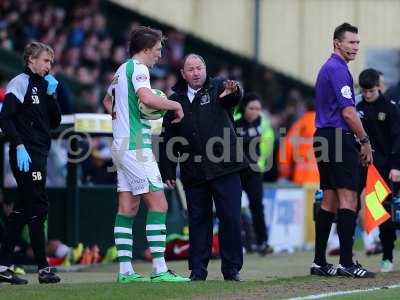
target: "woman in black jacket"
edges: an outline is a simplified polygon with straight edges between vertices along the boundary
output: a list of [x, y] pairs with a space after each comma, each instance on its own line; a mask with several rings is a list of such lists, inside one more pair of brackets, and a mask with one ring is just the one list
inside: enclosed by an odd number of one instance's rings
[[244, 153], [250, 162], [250, 167], [241, 173], [242, 188], [247, 194], [249, 201], [249, 205], [252, 217], [254, 230], [256, 235], [258, 250], [260, 254], [264, 255], [272, 252], [272, 248], [268, 244], [268, 238], [264, 213], [263, 198], [263, 174], [266, 170], [266, 162], [272, 151], [274, 139], [274, 132], [267, 118], [261, 111], [262, 108], [260, 99], [256, 94], [250, 93], [244, 96], [234, 117], [235, 121], [236, 132], [243, 140], [243, 145]]

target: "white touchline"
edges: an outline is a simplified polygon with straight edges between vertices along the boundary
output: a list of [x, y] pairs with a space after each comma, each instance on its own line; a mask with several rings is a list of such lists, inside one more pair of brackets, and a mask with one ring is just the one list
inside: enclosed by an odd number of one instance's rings
[[381, 287], [377, 287], [365, 289], [361, 289], [345, 291], [332, 292], [306, 296], [302, 297], [289, 298], [288, 300], [304, 300], [319, 299], [329, 297], [338, 296], [343, 295], [356, 293], [367, 292], [384, 289], [399, 288], [400, 284], [396, 284], [396, 285], [385, 286]]

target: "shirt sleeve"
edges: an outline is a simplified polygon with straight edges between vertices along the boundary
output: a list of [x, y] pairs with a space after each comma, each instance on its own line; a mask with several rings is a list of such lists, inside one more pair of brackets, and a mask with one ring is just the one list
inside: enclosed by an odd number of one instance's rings
[[112, 90], [114, 89], [118, 81], [118, 74], [116, 73], [113, 78], [108, 88], [107, 89], [107, 93], [109, 96], [113, 96]]
[[136, 93], [140, 88], [144, 87], [150, 89], [151, 89], [150, 80], [150, 76], [148, 68], [143, 64], [135, 64], [135, 69], [132, 75], [132, 82]]
[[395, 104], [388, 102], [388, 111], [390, 115], [390, 125], [389, 127], [391, 132], [390, 134], [392, 142], [393, 140], [390, 157], [391, 168], [400, 170], [400, 111], [398, 107], [397, 108]]
[[0, 113], [0, 126], [2, 130], [5, 134], [10, 140], [12, 144], [17, 145], [22, 144], [22, 140], [17, 131], [14, 123], [15, 117], [19, 110], [22, 105], [21, 100], [16, 97], [14, 93], [10, 92], [5, 95], [5, 100]]
[[353, 86], [352, 80], [348, 71], [348, 70], [342, 68], [334, 70], [332, 73], [330, 73], [332, 85], [334, 91], [340, 108], [344, 108], [350, 106], [354, 107], [355, 103], [355, 97], [352, 84]]
[[48, 97], [47, 102], [47, 109], [49, 120], [50, 129], [55, 129], [60, 125], [61, 121], [61, 110], [59, 104], [58, 99], [52, 96], [46, 96]]
[[28, 83], [27, 75], [22, 75], [21, 73], [21, 75], [14, 77], [8, 84], [6, 88], [6, 94], [10, 94], [14, 95], [16, 99], [18, 99], [20, 103], [24, 103], [24, 98], [27, 91]]

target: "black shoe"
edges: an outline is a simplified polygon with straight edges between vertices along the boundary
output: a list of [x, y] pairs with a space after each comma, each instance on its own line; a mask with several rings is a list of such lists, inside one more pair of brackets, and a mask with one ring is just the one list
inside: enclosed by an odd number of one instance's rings
[[57, 283], [61, 280], [59, 276], [55, 274], [54, 270], [50, 267], [47, 267], [38, 271], [38, 277], [39, 283]]
[[224, 280], [227, 281], [235, 281], [240, 282], [241, 280], [239, 274], [240, 273], [238, 273], [234, 274], [225, 276], [224, 274]]
[[273, 249], [272, 247], [267, 244], [269, 243], [263, 243], [257, 247], [259, 248], [257, 249], [259, 254], [263, 256], [265, 256], [265, 255], [273, 253]]
[[332, 264], [327, 263], [326, 265], [322, 266], [320, 266], [314, 263], [313, 262], [310, 269], [310, 273], [311, 275], [324, 276], [329, 276], [327, 277], [335, 276], [337, 273], [337, 267]]
[[206, 279], [206, 277], [197, 275], [198, 274], [191, 273], [189, 279], [190, 277], [191, 281], [205, 281]]
[[17, 276], [14, 272], [9, 269], [6, 270], [0, 273], [0, 282], [4, 282], [9, 283], [14, 285], [18, 285], [27, 284], [28, 282], [28, 281]]
[[375, 273], [369, 271], [360, 264], [357, 261], [355, 265], [354, 263], [351, 267], [344, 267], [339, 264], [337, 270], [337, 275], [340, 276], [348, 277], [353, 278], [373, 278], [375, 277]]

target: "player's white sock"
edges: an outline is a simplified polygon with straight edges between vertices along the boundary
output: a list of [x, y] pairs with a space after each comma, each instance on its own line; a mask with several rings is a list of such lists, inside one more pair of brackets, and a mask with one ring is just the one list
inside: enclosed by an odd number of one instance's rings
[[168, 271], [167, 265], [166, 264], [164, 256], [159, 258], [153, 258], [152, 262], [153, 264], [153, 271], [155, 274], [162, 273]]
[[129, 275], [134, 274], [134, 269], [133, 271], [132, 263], [130, 262], [121, 262], [119, 263], [120, 269], [120, 273], [122, 274]]
[[117, 257], [120, 264], [120, 273], [129, 275], [134, 273], [132, 266], [132, 252], [133, 238], [132, 233], [133, 217], [125, 216], [117, 213], [116, 217], [114, 231], [115, 243], [117, 250]]
[[157, 274], [162, 273], [168, 271], [165, 260], [164, 256], [166, 244], [166, 227], [165, 223], [166, 219], [166, 212], [149, 211], [147, 215], [146, 222], [146, 234], [149, 246], [153, 259], [153, 272]]

